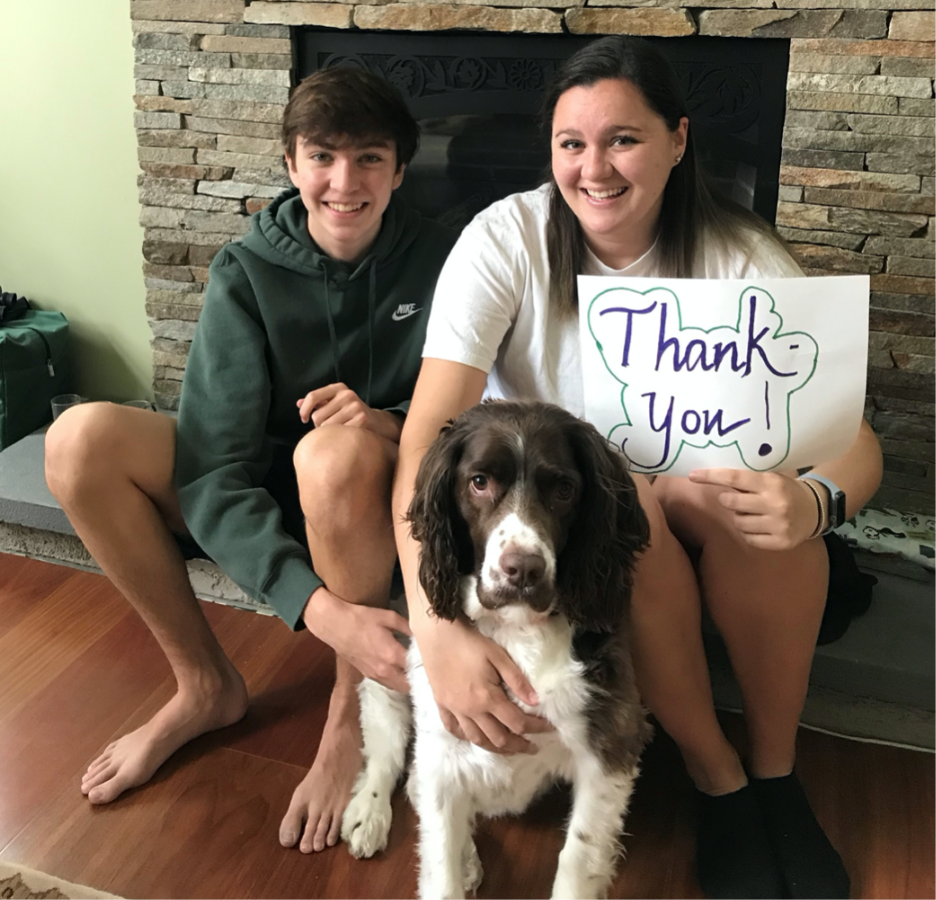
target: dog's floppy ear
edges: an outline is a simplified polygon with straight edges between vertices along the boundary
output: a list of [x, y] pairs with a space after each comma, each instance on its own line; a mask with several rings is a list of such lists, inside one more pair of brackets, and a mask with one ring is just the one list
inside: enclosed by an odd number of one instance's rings
[[607, 632], [617, 630], [628, 607], [637, 555], [649, 542], [649, 524], [638, 500], [637, 489], [625, 467], [624, 460], [592, 426], [578, 419], [570, 428], [569, 438], [583, 481], [583, 493], [579, 506], [579, 513], [559, 562], [558, 573], [562, 610], [573, 624], [582, 630]]
[[413, 537], [421, 543], [419, 578], [435, 614], [444, 619], [453, 620], [461, 609], [458, 585], [460, 574], [472, 571], [473, 553], [466, 526], [455, 499], [455, 481], [458, 464], [463, 451], [466, 430], [450, 422], [442, 431], [424, 456], [417, 476], [414, 495], [406, 516], [411, 525]]

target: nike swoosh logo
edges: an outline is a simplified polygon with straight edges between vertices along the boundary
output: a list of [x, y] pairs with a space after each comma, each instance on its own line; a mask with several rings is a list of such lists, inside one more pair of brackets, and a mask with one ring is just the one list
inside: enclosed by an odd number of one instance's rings
[[402, 312], [402, 313], [398, 310], [393, 313], [391, 317], [393, 321], [401, 321], [421, 311], [421, 309], [415, 309]]

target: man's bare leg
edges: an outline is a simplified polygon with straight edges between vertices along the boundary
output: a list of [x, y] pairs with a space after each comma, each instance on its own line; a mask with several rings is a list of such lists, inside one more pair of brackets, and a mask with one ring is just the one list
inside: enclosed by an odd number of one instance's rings
[[[357, 428], [337, 425], [323, 427], [310, 433], [297, 448], [295, 461], [311, 556], [317, 573], [322, 577], [330, 592], [346, 601], [373, 606], [387, 606], [396, 552], [390, 509], [390, 489], [398, 446], [382, 437]], [[357, 686], [362, 676], [340, 656], [327, 720], [313, 765], [295, 791], [279, 831], [282, 846], [296, 846], [305, 854], [332, 846], [339, 840], [342, 815], [351, 797], [352, 788], [363, 763]]]
[[354, 783], [363, 764], [362, 750], [363, 744], [360, 725], [360, 707], [356, 688], [361, 679], [358, 672], [338, 656], [336, 681], [330, 701], [328, 716], [312, 766], [295, 790], [280, 829], [280, 843], [287, 847], [298, 846], [303, 854], [322, 850], [337, 843], [340, 835], [342, 815], [350, 800]]
[[170, 531], [186, 531], [172, 482], [175, 447], [175, 421], [167, 417], [114, 404], [98, 403], [72, 408], [51, 426], [46, 438], [46, 479], [78, 534], [101, 569], [136, 609], [167, 657], [177, 682], [177, 693], [148, 723], [111, 744], [88, 768], [80, 788], [93, 804], [109, 803], [127, 789], [145, 783], [173, 752], [196, 736], [237, 722], [246, 712], [247, 694], [244, 682], [217, 642], [191, 590], [185, 564]]

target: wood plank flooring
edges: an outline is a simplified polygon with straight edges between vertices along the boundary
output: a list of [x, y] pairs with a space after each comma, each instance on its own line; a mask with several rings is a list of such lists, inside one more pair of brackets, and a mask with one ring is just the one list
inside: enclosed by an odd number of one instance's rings
[[[249, 713], [238, 725], [196, 740], [173, 757], [149, 784], [104, 807], [90, 807], [78, 789], [86, 765], [109, 741], [142, 723], [173, 694], [169, 668], [142, 623], [104, 577], [0, 554], [0, 857], [129, 898], [411, 897], [415, 895], [415, 816], [401, 792], [396, 795], [390, 846], [377, 860], [355, 861], [342, 845], [310, 857], [279, 847], [276, 832], [292, 791], [312, 761], [327, 709], [333, 664], [331, 652], [307, 633], [295, 635], [276, 619], [212, 604], [203, 607], [224, 648], [245, 677], [252, 697]], [[934, 771], [932, 755], [839, 739], [803, 730], [800, 735], [798, 771], [820, 819], [847, 864], [856, 898], [934, 897]], [[672, 742], [659, 735], [647, 752], [628, 824], [627, 855], [611, 897], [701, 897], [693, 872], [692, 790]], [[556, 789], [521, 818], [483, 822], [476, 840], [486, 874], [478, 897], [548, 897], [568, 805], [568, 792]], [[737, 716], [724, 717], [729, 736], [740, 745], [744, 734]]]

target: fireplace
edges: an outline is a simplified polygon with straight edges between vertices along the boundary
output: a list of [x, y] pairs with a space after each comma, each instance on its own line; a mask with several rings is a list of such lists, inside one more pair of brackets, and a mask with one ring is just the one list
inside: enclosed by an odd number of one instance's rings
[[[414, 204], [461, 223], [490, 198], [537, 183], [546, 157], [532, 124], [537, 95], [551, 67], [592, 36], [615, 33], [639, 34], [659, 42], [678, 70], [694, 105], [693, 126], [712, 175], [779, 228], [809, 275], [868, 273], [872, 287], [867, 414], [885, 447], [885, 479], [875, 503], [918, 512], [933, 511], [933, 451], [934, 323], [933, 12], [906, 10], [906, 0], [868, 0], [859, 8], [828, 9], [828, 0], [780, 0], [769, 8], [760, 0], [700, 0], [692, 9], [664, 0], [510, 0], [510, 6], [479, 0], [442, 4], [415, 2], [319, 2], [315, 0], [130, 0], [136, 55], [136, 94], [144, 263], [157, 399], [164, 408], [175, 408], [211, 259], [220, 246], [247, 230], [248, 217], [288, 184], [282, 164], [278, 122], [297, 74], [341, 60], [376, 66], [403, 89], [424, 126], [423, 150], [404, 183]], [[500, 106], [503, 91], [490, 85], [502, 37], [523, 42], [501, 67], [504, 81], [520, 86], [525, 118]], [[433, 84], [449, 80], [457, 105], [440, 108]], [[511, 150], [508, 163], [488, 158], [492, 132]], [[693, 101], [699, 84], [717, 82], [716, 101]], [[692, 58], [697, 46], [728, 47], [708, 62]], [[387, 38], [416, 42], [390, 52], [370, 43]], [[769, 86], [762, 73], [771, 67], [780, 72], [778, 86]], [[510, 141], [504, 139], [503, 116], [510, 117]], [[707, 142], [707, 136], [725, 139], [729, 149]]]
[[[540, 185], [549, 162], [549, 146], [540, 129], [538, 115], [543, 92], [559, 65], [592, 38], [561, 35], [422, 34], [405, 32], [339, 32], [302, 28], [296, 36], [298, 80], [321, 68], [344, 65], [367, 69], [393, 83], [401, 91], [423, 132], [420, 152], [410, 165], [400, 193], [425, 215], [460, 229], [480, 210], [509, 194]], [[702, 164], [724, 192], [773, 223], [776, 215], [789, 48], [789, 40], [746, 41], [741, 39], [696, 37], [654, 40], [675, 67], [690, 112], [694, 137]]]

